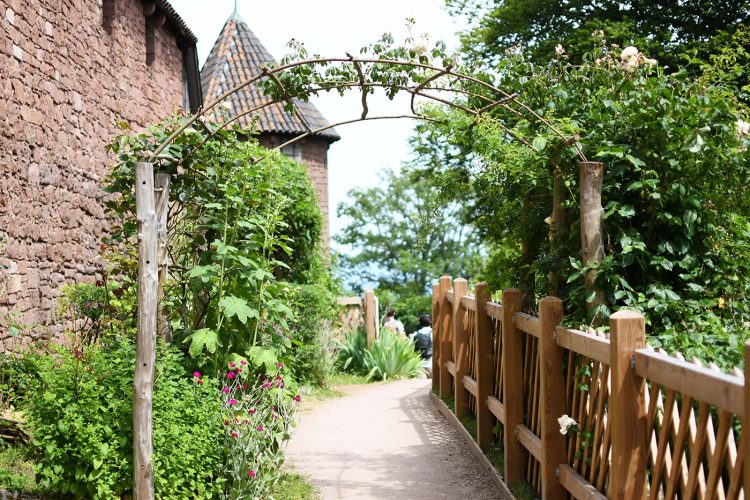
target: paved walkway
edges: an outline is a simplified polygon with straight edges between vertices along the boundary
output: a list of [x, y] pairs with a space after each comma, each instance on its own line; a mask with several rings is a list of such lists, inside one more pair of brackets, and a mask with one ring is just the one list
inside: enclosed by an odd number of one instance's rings
[[484, 469], [471, 453], [462, 438], [446, 421], [429, 399], [430, 381], [423, 379], [344, 387], [346, 396], [330, 400], [300, 415], [300, 423], [287, 448], [287, 459], [294, 470], [307, 474], [319, 489], [323, 499], [412, 499], [469, 498], [473, 500], [499, 498], [496, 487]]

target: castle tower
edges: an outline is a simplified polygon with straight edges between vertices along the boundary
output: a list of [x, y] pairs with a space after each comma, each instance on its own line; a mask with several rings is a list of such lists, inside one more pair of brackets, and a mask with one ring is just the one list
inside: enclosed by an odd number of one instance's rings
[[[201, 72], [201, 82], [205, 104], [211, 102], [227, 90], [260, 73], [263, 65], [276, 61], [235, 11], [225, 24]], [[257, 132], [260, 145], [270, 148], [274, 148], [307, 131], [305, 121], [312, 130], [330, 125], [312, 103], [295, 100], [296, 113], [301, 117], [283, 110], [283, 103], [276, 103], [239, 119], [239, 127]], [[282, 153], [306, 166], [311, 181], [317, 192], [319, 204], [324, 217], [323, 236], [325, 241], [329, 242], [329, 212], [327, 152], [330, 144], [341, 138], [332, 128], [303, 139], [284, 148]], [[259, 88], [251, 84], [233, 95], [227, 101], [230, 106], [229, 114], [233, 116], [249, 110], [268, 101]]]

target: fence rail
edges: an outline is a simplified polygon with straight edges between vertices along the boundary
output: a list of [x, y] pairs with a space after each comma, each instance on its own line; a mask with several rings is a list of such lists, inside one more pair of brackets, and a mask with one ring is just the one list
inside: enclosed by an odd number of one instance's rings
[[[477, 420], [477, 444], [485, 451], [497, 440], [504, 446], [504, 481], [511, 487], [526, 481], [544, 498], [617, 499], [651, 498], [744, 499], [750, 488], [750, 459], [740, 440], [742, 424], [750, 420], [750, 391], [741, 372], [723, 373], [716, 367], [655, 350], [646, 344], [644, 317], [634, 311], [619, 311], [610, 317], [610, 336], [568, 328], [560, 324], [564, 306], [559, 298], [547, 297], [538, 302], [538, 317], [521, 312], [522, 296], [517, 289], [503, 290], [501, 302], [493, 302], [487, 285], [479, 283], [470, 295], [466, 281], [443, 276], [433, 288], [433, 388], [443, 398], [454, 396], [456, 417], [474, 415]], [[558, 419], [565, 414], [577, 423], [564, 435]], [[745, 365], [750, 367], [750, 342], [745, 348]]]

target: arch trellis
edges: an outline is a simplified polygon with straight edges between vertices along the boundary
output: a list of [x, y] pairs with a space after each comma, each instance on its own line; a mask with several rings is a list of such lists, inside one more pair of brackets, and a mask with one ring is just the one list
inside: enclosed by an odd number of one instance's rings
[[[164, 167], [178, 165], [190, 157], [174, 158], [165, 152], [169, 145], [190, 127], [206, 119], [219, 116], [214, 109], [232, 95], [251, 85], [260, 86], [268, 100], [251, 109], [227, 118], [214, 127], [204, 127], [209, 134], [193, 151], [200, 149], [210, 138], [243, 118], [275, 104], [284, 103], [286, 111], [294, 113], [301, 121], [306, 131], [276, 147], [280, 149], [305, 138], [335, 127], [368, 120], [411, 119], [429, 122], [441, 121], [418, 110], [416, 99], [421, 98], [457, 110], [473, 118], [470, 127], [485, 119], [503, 130], [509, 139], [535, 151], [531, 142], [511, 129], [501, 115], [489, 112], [498, 110], [516, 119], [537, 123], [561, 140], [562, 147], [572, 147], [581, 164], [589, 164], [577, 137], [567, 137], [551, 122], [522, 102], [517, 93], [512, 93], [457, 68], [451, 60], [444, 56], [439, 44], [432, 56], [417, 55], [412, 51], [398, 51], [402, 57], [388, 57], [375, 51], [377, 57], [321, 57], [305, 58], [304, 50], [298, 50], [299, 60], [288, 60], [277, 66], [264, 66], [259, 73], [223, 93], [188, 118], [151, 152], [143, 152], [136, 170], [136, 198], [139, 242], [137, 363], [134, 380], [133, 414], [134, 430], [134, 493], [136, 498], [153, 498], [152, 429], [151, 398], [155, 357], [155, 338], [161, 320], [157, 321], [159, 290], [160, 263], [165, 261], [169, 174], [159, 174], [154, 185], [153, 161]], [[361, 109], [358, 117], [313, 129], [295, 109], [294, 100], [307, 101], [310, 96], [332, 91], [343, 93], [357, 88], [361, 94]], [[409, 113], [394, 115], [371, 115], [367, 99], [377, 89], [383, 89], [390, 98], [401, 92], [411, 95]], [[431, 62], [441, 55], [443, 64], [439, 66]], [[550, 158], [549, 162], [558, 173], [561, 168]]]

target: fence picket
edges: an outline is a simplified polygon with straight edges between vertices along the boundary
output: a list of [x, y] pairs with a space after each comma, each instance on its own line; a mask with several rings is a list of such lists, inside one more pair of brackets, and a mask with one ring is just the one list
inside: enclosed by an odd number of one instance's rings
[[469, 394], [464, 385], [464, 376], [468, 374], [468, 354], [469, 348], [468, 341], [469, 339], [466, 322], [467, 310], [461, 298], [467, 294], [468, 290], [468, 282], [464, 279], [460, 278], [453, 281], [453, 287], [454, 296], [453, 305], [453, 351], [455, 356], [454, 393], [455, 413], [457, 417], [461, 418], [465, 416], [469, 413]]
[[439, 396], [444, 399], [450, 396], [452, 390], [451, 383], [451, 375], [446, 364], [452, 360], [452, 340], [451, 331], [452, 305], [446, 296], [451, 286], [451, 277], [447, 276], [442, 276], [439, 281], [439, 290], [440, 312], [439, 318], [440, 338], [439, 382]]
[[517, 438], [516, 427], [523, 423], [524, 396], [523, 385], [523, 344], [519, 333], [516, 329], [513, 319], [514, 314], [520, 310], [522, 302], [522, 295], [520, 290], [512, 288], [502, 291], [502, 330], [503, 334], [502, 365], [504, 371], [503, 380], [503, 401], [505, 412], [504, 452], [505, 456], [505, 480], [509, 487], [522, 483], [524, 478], [524, 447]]
[[557, 345], [554, 335], [555, 328], [562, 318], [562, 301], [556, 297], [546, 297], [539, 302], [540, 334], [539, 348], [541, 384], [540, 391], [541, 395], [540, 406], [541, 425], [540, 436], [542, 444], [541, 465], [542, 497], [546, 499], [566, 498], [566, 491], [560, 483], [558, 472], [560, 464], [566, 463], [566, 445], [565, 438], [559, 431], [558, 419], [565, 413], [565, 381], [562, 370], [565, 351]]
[[477, 442], [481, 449], [485, 451], [489, 450], [493, 437], [493, 428], [495, 420], [492, 413], [489, 409], [487, 399], [493, 392], [494, 363], [492, 329], [490, 318], [485, 310], [485, 304], [491, 300], [491, 293], [488, 286], [484, 283], [475, 284], [474, 294], [476, 303], [476, 337], [475, 359], [477, 379]]

